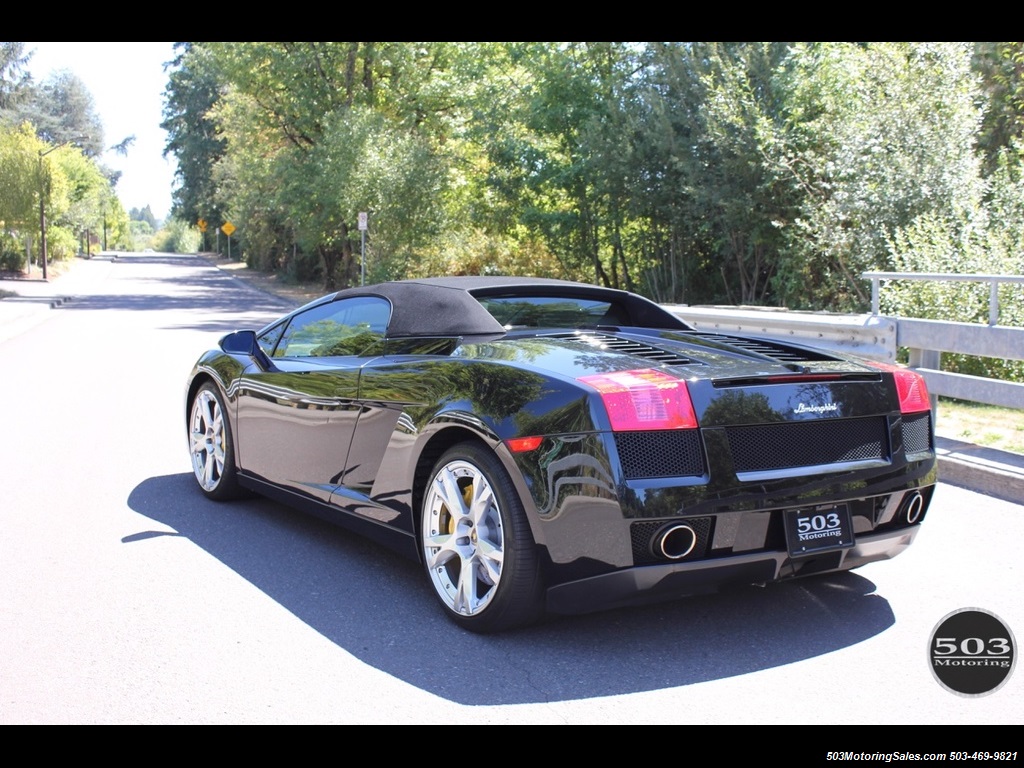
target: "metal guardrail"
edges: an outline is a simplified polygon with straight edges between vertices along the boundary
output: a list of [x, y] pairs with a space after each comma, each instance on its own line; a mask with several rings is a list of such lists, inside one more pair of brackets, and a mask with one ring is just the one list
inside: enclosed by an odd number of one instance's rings
[[872, 315], [879, 315], [880, 289], [883, 280], [900, 280], [942, 282], [976, 282], [989, 283], [990, 287], [989, 306], [989, 325], [994, 326], [998, 324], [999, 305], [998, 294], [998, 287], [1000, 283], [1019, 284], [1024, 284], [1024, 276], [1006, 275], [931, 273], [870, 272], [864, 272], [861, 276], [872, 281]]
[[887, 362], [895, 362], [897, 351], [897, 320], [889, 317], [866, 315], [847, 315], [818, 312], [797, 312], [768, 308], [694, 307], [683, 305], [664, 305], [664, 307], [699, 330], [713, 332], [757, 336], [813, 346], [837, 352], [853, 354]]
[[989, 319], [987, 325], [936, 320], [901, 318], [897, 321], [897, 345], [910, 349], [909, 365], [924, 375], [934, 403], [939, 395], [964, 400], [1011, 408], [1024, 409], [1024, 384], [941, 371], [941, 355], [946, 352], [1008, 360], [1024, 360], [1024, 329], [998, 325], [999, 315], [998, 287], [1001, 283], [1024, 285], [1024, 276], [1012, 275], [925, 273], [868, 272], [862, 276], [872, 281], [872, 311], [877, 315], [882, 281], [899, 280], [938, 282], [980, 282], [989, 284]]
[[[815, 346], [834, 351], [854, 354], [886, 362], [895, 362], [898, 348], [909, 348], [909, 365], [924, 376], [935, 406], [938, 396], [1024, 410], [1024, 384], [941, 371], [941, 354], [953, 353], [1010, 360], [1024, 360], [1024, 328], [998, 326], [998, 284], [1004, 283], [1024, 284], [1024, 276], [1000, 275], [972, 275], [869, 272], [862, 276], [872, 281], [872, 313], [868, 315], [844, 315], [827, 313], [793, 312], [774, 309], [664, 305], [667, 309], [701, 330], [748, 335]], [[880, 288], [883, 281], [894, 279], [986, 282], [991, 283], [989, 325], [883, 316], [878, 314]]]

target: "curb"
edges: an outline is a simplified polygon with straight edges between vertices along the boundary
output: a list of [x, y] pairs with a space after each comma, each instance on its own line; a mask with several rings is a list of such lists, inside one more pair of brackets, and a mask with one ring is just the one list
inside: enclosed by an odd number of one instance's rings
[[283, 311], [290, 311], [299, 307], [304, 303], [276, 292], [257, 283], [246, 279], [237, 275], [230, 269], [225, 269], [214, 260], [202, 254], [198, 254], [198, 258], [204, 261], [209, 265], [238, 283], [246, 286], [276, 300], [281, 303]]
[[1024, 456], [994, 449], [982, 447], [948, 438], [936, 437], [936, 451], [938, 458], [938, 481], [961, 487], [1019, 505], [1024, 505]]

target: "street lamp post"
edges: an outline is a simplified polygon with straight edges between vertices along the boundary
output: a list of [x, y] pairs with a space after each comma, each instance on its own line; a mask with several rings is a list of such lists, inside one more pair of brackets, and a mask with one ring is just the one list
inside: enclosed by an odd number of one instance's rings
[[48, 149], [39, 151], [40, 189], [40, 243], [42, 274], [42, 280], [47, 281], [47, 244], [45, 202], [47, 187], [43, 164], [43, 158], [47, 155], [63, 146], [88, 139], [88, 136], [81, 136], [63, 142]]
[[40, 209], [40, 251], [42, 274], [42, 280], [47, 281], [47, 234], [46, 223], [45, 202], [47, 187], [43, 162], [44, 157], [65, 144], [61, 144], [44, 151], [43, 149], [39, 151], [40, 195], [39, 207]]

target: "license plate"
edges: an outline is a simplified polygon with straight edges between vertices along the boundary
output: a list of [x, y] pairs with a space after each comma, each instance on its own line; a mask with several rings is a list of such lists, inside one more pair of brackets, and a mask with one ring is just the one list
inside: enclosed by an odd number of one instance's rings
[[784, 518], [788, 546], [791, 555], [795, 557], [813, 554], [818, 552], [853, 547], [854, 537], [850, 514], [847, 505], [839, 504], [787, 510]]

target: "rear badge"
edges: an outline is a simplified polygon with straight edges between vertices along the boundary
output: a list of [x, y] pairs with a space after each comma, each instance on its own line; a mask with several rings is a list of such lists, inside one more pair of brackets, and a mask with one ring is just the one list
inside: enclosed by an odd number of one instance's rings
[[794, 414], [812, 413], [816, 414], [833, 413], [837, 413], [839, 409], [838, 404], [832, 403], [810, 405], [800, 402], [793, 410]]

